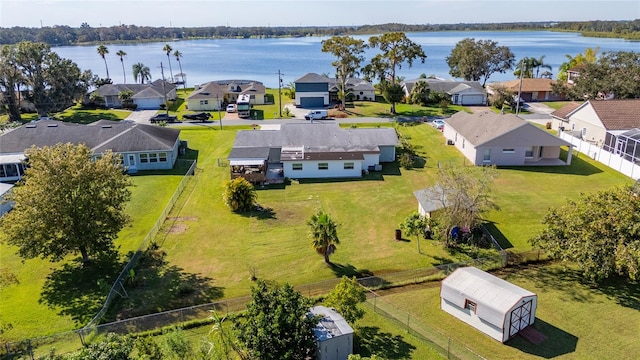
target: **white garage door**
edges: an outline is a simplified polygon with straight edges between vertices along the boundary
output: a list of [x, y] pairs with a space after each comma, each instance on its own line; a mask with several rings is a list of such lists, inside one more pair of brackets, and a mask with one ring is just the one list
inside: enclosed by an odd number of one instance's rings
[[483, 101], [484, 97], [483, 95], [462, 95], [461, 105], [483, 105]]

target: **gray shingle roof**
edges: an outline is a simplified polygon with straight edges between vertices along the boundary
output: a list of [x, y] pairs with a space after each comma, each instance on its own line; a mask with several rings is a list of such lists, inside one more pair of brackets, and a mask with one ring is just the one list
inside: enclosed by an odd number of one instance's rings
[[266, 88], [263, 83], [251, 80], [219, 80], [217, 81], [212, 81], [201, 85], [199, 89], [193, 91], [186, 99], [214, 99], [217, 95], [220, 99], [224, 98], [224, 95], [229, 93], [240, 94], [266, 94]]
[[336, 124], [309, 124], [284, 124], [280, 130], [263, 130], [259, 131], [249, 130], [239, 131], [236, 135], [234, 149], [245, 147], [282, 147], [305, 146], [305, 152], [379, 152], [379, 146], [395, 146], [399, 144], [395, 130], [391, 128], [349, 129], [342, 129]]
[[325, 76], [314, 73], [308, 73], [294, 81], [296, 83], [329, 83], [329, 78]]
[[44, 120], [26, 124], [0, 136], [0, 154], [9, 153], [20, 153], [34, 145], [38, 147], [51, 146], [61, 143], [85, 144], [95, 153], [101, 153], [107, 150], [111, 150], [118, 153], [136, 151], [153, 151], [164, 150], [171, 151], [179, 137], [180, 130], [130, 122], [120, 122], [101, 120], [89, 125], [75, 124], [52, 120]]
[[559, 138], [511, 114], [498, 114], [488, 111], [472, 114], [460, 111], [448, 119], [444, 119], [445, 124], [449, 126], [468, 141], [474, 146], [488, 145], [518, 147], [527, 146], [563, 146], [570, 145], [570, 143]]
[[416, 83], [422, 81], [427, 82], [431, 91], [447, 93], [448, 94], [456, 94], [468, 89], [473, 89], [479, 92], [484, 93], [485, 91], [481, 84], [476, 81], [454, 81], [438, 79], [428, 78], [419, 78], [421, 79], [408, 80], [404, 81], [403, 84], [409, 94], [412, 90]]
[[[104, 97], [109, 96], [117, 96], [123, 91], [128, 90], [134, 93], [134, 97], [140, 93], [149, 89], [153, 89], [155, 93], [161, 96], [163, 91], [162, 84], [162, 80], [157, 80], [150, 84], [107, 84], [100, 87], [96, 90], [100, 95]], [[175, 89], [175, 85], [165, 81], [165, 91], [168, 93], [174, 89]], [[149, 97], [147, 96], [141, 96], [144, 97]]]

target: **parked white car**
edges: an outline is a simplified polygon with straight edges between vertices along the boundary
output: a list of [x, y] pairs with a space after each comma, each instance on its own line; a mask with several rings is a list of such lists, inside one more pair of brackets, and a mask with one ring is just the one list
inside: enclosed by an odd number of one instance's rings
[[305, 119], [308, 120], [319, 120], [328, 118], [328, 114], [327, 110], [312, 110], [305, 114]]
[[433, 120], [431, 124], [433, 127], [439, 130], [442, 130], [445, 124], [443, 120], [435, 119], [437, 120]]
[[237, 110], [237, 105], [235, 104], [229, 104], [228, 106], [227, 104], [226, 111], [228, 113], [235, 113]]

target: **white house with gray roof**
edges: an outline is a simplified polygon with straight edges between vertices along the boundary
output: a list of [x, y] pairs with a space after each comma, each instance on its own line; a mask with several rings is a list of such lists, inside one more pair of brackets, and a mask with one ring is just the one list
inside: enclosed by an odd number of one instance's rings
[[228, 158], [230, 163], [232, 178], [242, 176], [253, 182], [265, 182], [271, 173], [276, 173], [280, 177], [296, 178], [328, 178], [361, 177], [364, 171], [381, 170], [381, 163], [395, 161], [395, 148], [398, 144], [397, 135], [394, 128], [366, 128], [342, 129], [337, 124], [307, 123], [291, 123], [274, 130], [244, 130], [237, 133], [234, 145]]
[[415, 85], [419, 82], [425, 82], [428, 84], [430, 91], [436, 92], [445, 93], [451, 96], [451, 103], [455, 105], [469, 106], [474, 105], [487, 105], [487, 93], [480, 83], [476, 81], [457, 81], [441, 79], [442, 78], [429, 77], [403, 81], [401, 85], [405, 93], [405, 96], [409, 97]]
[[[443, 134], [449, 144], [453, 144], [461, 153], [475, 165], [522, 166], [539, 166], [570, 165], [572, 156], [572, 144], [534, 125], [511, 114], [499, 114], [489, 111], [471, 114], [460, 111], [444, 121]], [[561, 147], [568, 147], [567, 161], [560, 159]]]
[[165, 100], [171, 100], [176, 99], [176, 86], [168, 82], [160, 79], [148, 84], [110, 84], [102, 85], [96, 91], [104, 100], [105, 106], [111, 108], [121, 108], [122, 104], [119, 98], [119, 94], [123, 91], [130, 91], [133, 93], [132, 100], [136, 105], [136, 109], [160, 109], [160, 106], [165, 103]]
[[537, 306], [537, 295], [516, 285], [474, 267], [463, 267], [457, 269], [442, 281], [440, 294], [441, 300], [441, 309], [462, 321], [472, 326], [500, 342], [504, 342], [513, 337], [521, 331], [534, 323]]
[[316, 306], [310, 309], [310, 314], [321, 316], [320, 320], [314, 329], [314, 334], [316, 338], [317, 348], [317, 360], [347, 360], [349, 355], [353, 353], [353, 338], [354, 330], [340, 314], [332, 308], [328, 308], [324, 306]]
[[212, 111], [221, 109], [226, 104], [235, 103], [240, 95], [245, 94], [249, 95], [251, 105], [261, 105], [265, 104], [265, 100], [266, 88], [263, 83], [251, 80], [219, 80], [205, 83], [197, 86], [194, 90], [185, 100], [187, 104], [187, 108], [192, 111]]
[[129, 171], [169, 169], [173, 168], [179, 152], [180, 142], [179, 135], [181, 130], [169, 128], [124, 121], [119, 122], [106, 120], [102, 120], [86, 125], [50, 120], [42, 120], [29, 123], [6, 133], [0, 135], [0, 181], [10, 182], [20, 180], [24, 174], [23, 163], [26, 158], [25, 151], [32, 146], [40, 147], [51, 146], [61, 143], [84, 144], [90, 148], [93, 154], [97, 156], [109, 150], [122, 155], [123, 164]]

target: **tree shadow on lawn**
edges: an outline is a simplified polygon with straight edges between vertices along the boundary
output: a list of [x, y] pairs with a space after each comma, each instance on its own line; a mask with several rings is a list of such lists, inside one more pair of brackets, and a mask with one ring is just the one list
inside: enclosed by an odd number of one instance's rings
[[606, 283], [599, 284], [597, 290], [601, 292], [609, 298], [615, 301], [619, 305], [637, 310], [640, 310], [640, 282], [636, 281], [632, 281], [627, 278], [617, 277], [606, 280]]
[[117, 320], [175, 309], [214, 302], [224, 296], [223, 287], [212, 286], [213, 279], [195, 274], [185, 272], [182, 268], [170, 264], [165, 260], [166, 254], [163, 250], [147, 250], [141, 256], [135, 269], [135, 273], [127, 279], [128, 298], [117, 298], [104, 318], [111, 320]]
[[386, 332], [381, 332], [379, 327], [374, 326], [369, 328], [368, 326], [357, 329], [354, 341], [354, 353], [367, 357], [374, 355], [374, 354], [384, 359], [406, 359], [411, 358], [411, 354], [417, 347], [405, 341], [401, 335], [396, 335]]
[[124, 266], [119, 260], [118, 252], [113, 251], [93, 259], [89, 265], [83, 266], [79, 258], [63, 265], [47, 276], [38, 302], [58, 310], [59, 315], [71, 317], [77, 324], [83, 325], [89, 322], [101, 308], [112, 285]]
[[257, 204], [252, 211], [244, 212], [235, 212], [244, 217], [251, 218], [255, 218], [261, 220], [273, 219], [277, 219], [276, 212], [272, 208], [268, 207], [263, 207]]
[[575, 352], [577, 344], [579, 338], [561, 329], [536, 317], [533, 327], [548, 338], [540, 344], [533, 344], [521, 336], [517, 336], [509, 340], [505, 344], [521, 351], [527, 353], [548, 359]]
[[[568, 300], [582, 302], [587, 302], [592, 300], [592, 296], [596, 294], [601, 294], [606, 296], [620, 306], [631, 308], [636, 310], [640, 310], [640, 283], [623, 277], [617, 276], [611, 277], [600, 283], [592, 283], [585, 280], [579, 269], [574, 269], [559, 267], [542, 266], [533, 271], [527, 273], [531, 280], [535, 282], [536, 286], [542, 289], [551, 289], [562, 292], [570, 296]], [[577, 283], [582, 286], [576, 286]]]
[[366, 269], [358, 269], [354, 266], [350, 264], [345, 264], [345, 265], [334, 263], [330, 263], [329, 265], [331, 269], [337, 277], [341, 277], [345, 276], [350, 278], [355, 276], [357, 278], [362, 278], [374, 276], [372, 272]]

